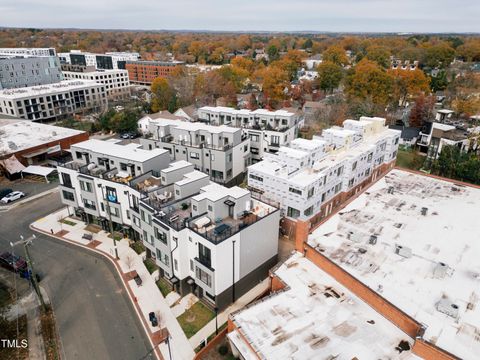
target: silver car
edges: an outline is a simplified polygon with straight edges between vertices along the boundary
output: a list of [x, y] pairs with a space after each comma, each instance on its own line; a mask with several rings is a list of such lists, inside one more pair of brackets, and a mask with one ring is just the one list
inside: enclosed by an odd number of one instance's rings
[[15, 201], [21, 198], [25, 197], [25, 193], [24, 193], [20, 191], [14, 191], [3, 197], [0, 201], [5, 204]]

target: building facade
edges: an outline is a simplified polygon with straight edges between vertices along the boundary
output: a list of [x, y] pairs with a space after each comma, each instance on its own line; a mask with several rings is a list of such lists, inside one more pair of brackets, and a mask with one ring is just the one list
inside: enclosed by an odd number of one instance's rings
[[125, 69], [125, 63], [128, 61], [137, 61], [141, 56], [135, 52], [112, 52], [104, 54], [98, 54], [79, 51], [81, 50], [72, 50], [67, 53], [59, 53], [58, 56], [61, 62], [67, 64], [85, 66], [93, 66], [99, 70], [108, 70]]
[[37, 56], [15, 55], [0, 55], [0, 89], [7, 89], [41, 85], [48, 84], [57, 83], [62, 80], [62, 74], [59, 61], [56, 56]]
[[101, 111], [107, 107], [107, 98], [105, 89], [105, 85], [97, 83], [93, 81], [81, 80], [69, 80], [53, 84], [38, 86], [15, 89], [8, 89], [0, 90], [0, 114], [8, 115], [30, 120], [44, 121], [61, 118], [78, 112], [87, 111]]
[[168, 76], [177, 68], [184, 65], [184, 63], [179, 61], [168, 61], [170, 62], [162, 61], [127, 61], [125, 65], [125, 69], [128, 70], [130, 82], [137, 84], [144, 85], [151, 85], [154, 79], [160, 77], [164, 78]]
[[244, 133], [250, 138], [250, 150], [252, 154], [252, 162], [256, 162], [262, 160], [265, 154], [273, 154], [277, 153], [280, 147], [288, 144], [297, 137], [298, 129], [302, 127], [304, 123], [303, 117], [299, 113], [285, 109], [274, 111], [270, 111], [262, 109], [251, 111], [246, 109], [238, 110], [227, 107], [203, 107], [198, 110], [199, 121], [214, 125], [225, 125], [242, 128]]
[[70, 71], [63, 71], [63, 75], [66, 80], [73, 80], [77, 79], [94, 81], [98, 83], [104, 84], [105, 91], [108, 98], [114, 100], [126, 98], [130, 96], [130, 84], [127, 70], [105, 70], [103, 71], [84, 71], [80, 72]]
[[281, 147], [277, 154], [266, 156], [264, 160], [248, 167], [248, 185], [259, 197], [278, 204], [287, 222], [291, 223], [297, 220], [310, 221], [313, 225], [329, 214], [348, 197], [355, 193], [369, 182], [374, 180], [388, 168], [392, 167], [396, 159], [400, 135], [400, 131], [389, 129], [385, 126], [385, 119], [361, 117], [359, 121], [353, 120], [346, 120], [343, 127], [324, 130], [321, 137], [315, 136], [313, 140], [297, 139], [291, 142], [290, 147]]
[[39, 56], [56, 56], [56, 52], [55, 48], [0, 48], [0, 55], [25, 55], [38, 57]]
[[207, 174], [212, 181], [224, 184], [232, 184], [241, 182], [247, 167], [251, 162], [249, 139], [240, 129], [227, 126], [213, 126], [198, 122], [194, 123], [185, 121], [181, 118], [169, 114], [159, 113], [146, 116], [139, 120], [139, 130], [146, 135], [140, 142], [146, 148], [162, 148], [169, 151], [172, 161], [184, 160], [193, 164], [196, 169]]

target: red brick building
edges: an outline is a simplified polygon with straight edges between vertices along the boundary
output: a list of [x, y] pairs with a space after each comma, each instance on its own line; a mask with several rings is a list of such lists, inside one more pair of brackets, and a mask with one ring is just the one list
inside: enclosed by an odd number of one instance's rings
[[164, 61], [127, 61], [125, 67], [129, 74], [129, 78], [130, 82], [143, 85], [151, 85], [154, 79], [160, 77], [166, 77], [171, 74], [173, 70], [180, 66], [183, 66], [184, 63], [179, 61], [166, 62]]

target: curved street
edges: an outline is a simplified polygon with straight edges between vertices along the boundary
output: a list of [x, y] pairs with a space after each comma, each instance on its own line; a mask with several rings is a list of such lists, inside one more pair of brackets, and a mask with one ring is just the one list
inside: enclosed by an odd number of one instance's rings
[[[36, 237], [30, 249], [35, 271], [42, 275], [41, 286], [45, 288], [53, 306], [60, 335], [62, 359], [149, 359], [154, 357], [148, 354], [151, 346], [132, 305], [112, 264], [101, 257], [85, 250], [62, 242], [41, 234], [35, 233]], [[0, 213], [0, 251], [11, 251], [9, 243], [18, 241], [21, 234], [26, 238], [34, 232], [28, 226], [34, 221], [60, 208], [61, 204], [58, 193], [54, 193]], [[23, 256], [23, 249], [19, 247], [14, 250]]]

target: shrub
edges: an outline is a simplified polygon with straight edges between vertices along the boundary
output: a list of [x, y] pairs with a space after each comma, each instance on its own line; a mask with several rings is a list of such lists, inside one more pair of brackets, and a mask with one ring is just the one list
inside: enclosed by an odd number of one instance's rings
[[221, 345], [218, 349], [219, 354], [223, 356], [227, 355], [228, 353], [228, 347], [225, 345]]

